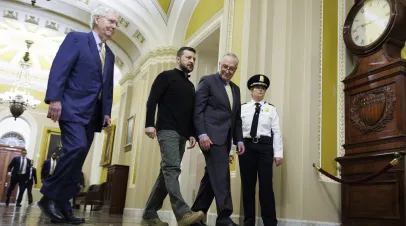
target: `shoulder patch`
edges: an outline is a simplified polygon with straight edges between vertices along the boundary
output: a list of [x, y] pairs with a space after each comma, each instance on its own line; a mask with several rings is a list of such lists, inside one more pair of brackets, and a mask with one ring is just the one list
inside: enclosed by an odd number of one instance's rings
[[267, 102], [264, 103], [275, 107], [274, 105]]
[[243, 103], [240, 105], [244, 105], [248, 103]]

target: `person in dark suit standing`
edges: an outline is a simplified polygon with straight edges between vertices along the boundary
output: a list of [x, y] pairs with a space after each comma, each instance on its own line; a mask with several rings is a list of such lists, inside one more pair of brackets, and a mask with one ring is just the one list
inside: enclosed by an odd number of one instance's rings
[[41, 168], [41, 182], [43, 183], [46, 178], [50, 177], [53, 173], [56, 167], [57, 163], [57, 155], [55, 151], [51, 156], [51, 158], [44, 161], [44, 162]]
[[93, 141], [95, 132], [101, 132], [102, 128], [111, 125], [111, 113], [113, 94], [113, 81], [115, 56], [105, 42], [111, 39], [118, 24], [118, 16], [116, 12], [103, 6], [99, 6], [92, 12], [90, 25], [92, 29], [90, 33], [69, 32], [60, 47], [54, 59], [50, 72], [45, 99], [45, 103], [49, 104], [48, 117], [59, 122], [63, 152], [51, 177], [45, 179], [41, 189], [42, 197], [38, 204], [44, 214], [54, 222], [79, 224], [85, 222], [84, 218], [75, 218], [72, 213], [72, 207], [69, 201], [76, 195], [83, 164]]
[[27, 153], [26, 149], [22, 149], [21, 152], [21, 156], [15, 156], [12, 160], [8, 166], [8, 176], [11, 177], [10, 185], [7, 191], [6, 198], [6, 206], [10, 205], [9, 204], [11, 194], [15, 188], [15, 187], [18, 183], [19, 187], [19, 192], [16, 204], [17, 207], [21, 207], [21, 203], [23, 195], [25, 185], [31, 164], [31, 160], [26, 157]]
[[27, 189], [27, 192], [29, 205], [32, 205], [33, 201], [32, 190], [33, 184], [37, 185], [37, 177], [36, 172], [37, 174], [36, 168], [33, 167], [34, 162], [32, 159], [31, 163], [30, 168], [28, 172], [28, 179], [25, 185], [25, 189]]
[[[206, 214], [215, 196], [218, 216], [215, 225], [237, 225], [229, 218], [233, 211], [230, 187], [229, 156], [232, 140], [237, 146], [239, 155], [243, 154], [245, 150], [242, 133], [242, 123], [240, 113], [241, 108], [240, 93], [239, 87], [231, 81], [232, 78], [238, 66], [238, 59], [236, 55], [232, 53], [226, 53], [218, 64], [220, 69], [218, 73], [206, 76], [201, 79], [197, 88], [195, 105], [194, 122], [199, 141], [199, 145], [202, 150], [205, 157], [206, 165], [205, 174], [201, 181], [200, 187], [195, 201], [192, 207], [192, 211], [202, 211]], [[198, 224], [205, 224], [201, 222]]]

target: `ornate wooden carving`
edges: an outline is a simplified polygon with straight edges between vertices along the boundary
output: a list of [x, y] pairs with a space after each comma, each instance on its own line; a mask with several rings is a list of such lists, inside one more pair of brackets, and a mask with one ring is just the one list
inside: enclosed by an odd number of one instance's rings
[[381, 87], [376, 89], [370, 90], [364, 93], [359, 94], [355, 97], [350, 110], [351, 119], [354, 125], [358, 128], [365, 134], [372, 131], [381, 131], [390, 120], [393, 119], [393, 114], [395, 110], [395, 106], [396, 96], [390, 87]]

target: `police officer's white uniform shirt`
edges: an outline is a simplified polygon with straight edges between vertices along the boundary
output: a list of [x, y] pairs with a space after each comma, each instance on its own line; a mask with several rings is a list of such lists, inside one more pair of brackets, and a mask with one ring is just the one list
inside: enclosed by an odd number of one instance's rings
[[[261, 135], [271, 137], [271, 129], [273, 132], [273, 141], [274, 157], [283, 157], [283, 145], [281, 133], [280, 129], [279, 118], [276, 108], [272, 105], [264, 101], [260, 101], [261, 107], [258, 121], [257, 136], [258, 139]], [[252, 100], [251, 101], [241, 106], [241, 112], [243, 135], [244, 138], [251, 138], [250, 134], [252, 121], [254, 116], [256, 106], [255, 105], [256, 101]]]

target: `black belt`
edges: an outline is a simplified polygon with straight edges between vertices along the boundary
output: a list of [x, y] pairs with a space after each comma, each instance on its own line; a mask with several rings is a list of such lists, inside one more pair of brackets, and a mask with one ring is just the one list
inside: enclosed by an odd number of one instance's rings
[[269, 136], [262, 136], [262, 135], [258, 138], [244, 138], [244, 141], [254, 143], [260, 143], [269, 144], [273, 144], [273, 138]]

